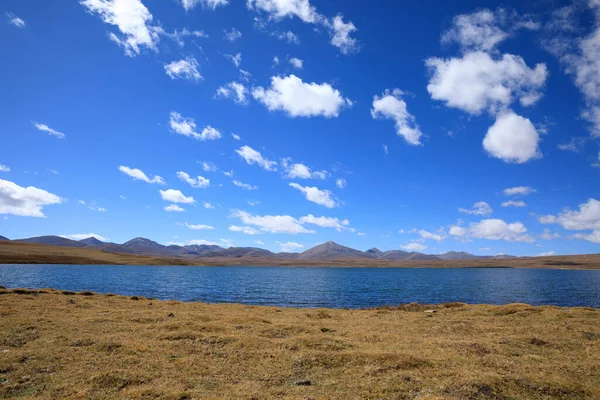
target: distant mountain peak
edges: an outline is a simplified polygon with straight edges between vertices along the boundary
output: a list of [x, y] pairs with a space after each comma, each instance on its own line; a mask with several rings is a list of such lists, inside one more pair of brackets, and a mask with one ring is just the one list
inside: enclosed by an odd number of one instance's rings
[[89, 246], [96, 246], [104, 244], [105, 243], [101, 241], [94, 237], [90, 237], [83, 239], [79, 240], [79, 242]]

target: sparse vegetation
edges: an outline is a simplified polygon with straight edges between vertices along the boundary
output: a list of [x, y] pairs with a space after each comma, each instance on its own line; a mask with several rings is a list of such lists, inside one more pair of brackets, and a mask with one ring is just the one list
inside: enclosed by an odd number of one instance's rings
[[326, 399], [600, 399], [600, 310], [591, 308], [534, 307], [524, 304], [497, 306], [450, 303], [437, 306], [414, 304], [366, 310], [316, 310], [160, 301], [138, 297], [138, 302], [122, 296], [80, 293], [69, 295], [51, 290], [0, 289], [0, 398], [191, 399], [250, 398]]

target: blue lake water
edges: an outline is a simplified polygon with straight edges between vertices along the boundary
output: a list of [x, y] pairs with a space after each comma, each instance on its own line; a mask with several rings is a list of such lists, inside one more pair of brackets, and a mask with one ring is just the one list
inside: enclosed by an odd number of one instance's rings
[[453, 302], [502, 304], [518, 302], [540, 305], [576, 306], [600, 307], [600, 271], [483, 268], [473, 269], [353, 268], [254, 267], [111, 266], [105, 265], [0, 265], [0, 285], [8, 287], [49, 288], [76, 291], [90, 290], [95, 292], [216, 303], [222, 302], [293, 307], [362, 308], [413, 302], [428, 303]]

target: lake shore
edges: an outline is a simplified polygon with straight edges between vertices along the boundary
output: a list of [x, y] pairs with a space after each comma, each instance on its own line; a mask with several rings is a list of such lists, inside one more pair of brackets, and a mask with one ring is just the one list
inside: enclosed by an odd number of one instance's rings
[[501, 259], [447, 260], [426, 260], [396, 261], [388, 260], [357, 258], [314, 260], [280, 259], [275, 258], [253, 257], [226, 258], [218, 257], [188, 258], [145, 256], [119, 253], [111, 253], [93, 249], [53, 246], [38, 244], [2, 241], [0, 245], [0, 264], [75, 264], [138, 265], [213, 266], [286, 266], [351, 268], [356, 267], [385, 268], [521, 268], [546, 269], [600, 270], [600, 254], [541, 257], [528, 257]]
[[494, 398], [561, 399], [600, 399], [600, 310], [592, 308], [533, 307], [525, 304], [498, 306], [452, 303], [435, 306], [417, 305], [361, 310], [277, 308], [223, 304], [188, 303], [82, 292], [78, 293], [50, 290], [0, 289], [0, 398], [127, 398], [204, 399], [231, 398], [348, 399], [352, 398], [385, 399], [490, 399]]

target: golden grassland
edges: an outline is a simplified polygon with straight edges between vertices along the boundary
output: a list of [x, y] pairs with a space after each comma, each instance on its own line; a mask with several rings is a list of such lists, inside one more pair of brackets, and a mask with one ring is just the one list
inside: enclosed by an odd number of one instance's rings
[[255, 257], [226, 258], [216, 257], [195, 259], [191, 258], [163, 257], [104, 252], [96, 249], [53, 246], [18, 242], [0, 241], [0, 264], [109, 264], [132, 265], [166, 265], [233, 266], [237, 265], [254, 266], [316, 266], [339, 267], [408, 267], [431, 268], [481, 268], [485, 267], [565, 269], [600, 270], [600, 254], [500, 259], [411, 261], [396, 261], [360, 258], [352, 258], [320, 260], [302, 260]]
[[534, 307], [523, 304], [497, 306], [454, 303], [436, 306], [410, 305], [369, 310], [297, 309], [219, 304], [187, 303], [132, 297], [46, 290], [0, 289], [0, 398], [79, 399], [268, 399], [600, 399], [600, 310], [591, 308]]

